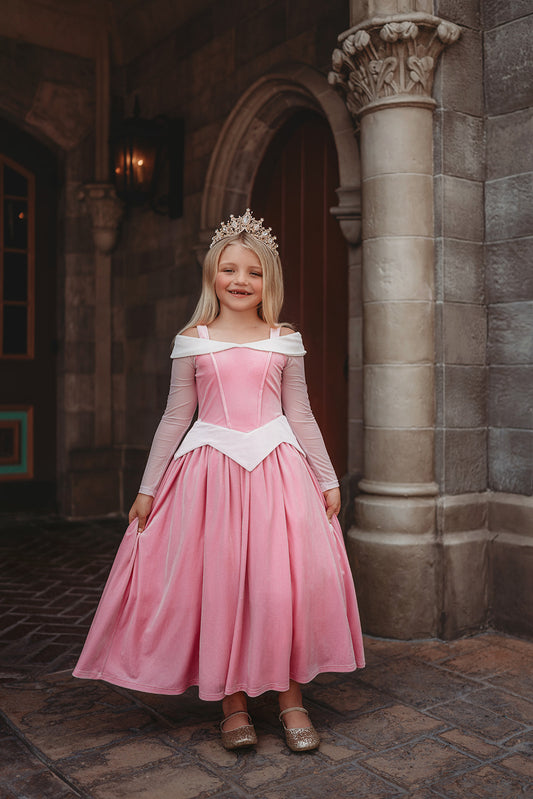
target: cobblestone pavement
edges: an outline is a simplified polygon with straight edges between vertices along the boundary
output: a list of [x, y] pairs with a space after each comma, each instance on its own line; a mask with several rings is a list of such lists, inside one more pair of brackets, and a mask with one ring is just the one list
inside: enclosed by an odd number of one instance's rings
[[255, 749], [237, 754], [224, 751], [218, 741], [219, 704], [200, 702], [194, 690], [180, 697], [165, 697], [132, 692], [70, 676], [124, 527], [122, 521], [68, 523], [57, 520], [5, 520], [0, 523], [0, 571], [2, 579], [0, 650], [0, 799], [198, 799], [209, 796], [219, 799], [312, 799], [316, 797], [396, 799], [533, 797], [533, 763], [531, 757], [533, 722], [533, 643], [490, 632], [448, 643], [436, 640], [401, 642], [366, 638], [367, 668], [350, 675], [322, 675], [305, 689], [305, 700], [323, 740], [318, 752], [293, 754], [284, 745], [277, 720], [275, 695], [269, 693], [250, 703], [260, 741]]

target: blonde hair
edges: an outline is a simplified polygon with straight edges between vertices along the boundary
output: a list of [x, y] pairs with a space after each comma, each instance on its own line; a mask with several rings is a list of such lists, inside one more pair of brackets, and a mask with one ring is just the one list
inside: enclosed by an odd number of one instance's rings
[[219, 302], [215, 292], [215, 283], [220, 258], [224, 250], [231, 244], [240, 244], [257, 255], [263, 271], [263, 280], [262, 301], [257, 310], [259, 318], [272, 328], [278, 326], [278, 321], [282, 306], [284, 295], [282, 269], [279, 255], [250, 233], [245, 231], [228, 236], [214, 244], [205, 257], [203, 268], [201, 295], [192, 317], [180, 332], [188, 328], [200, 325], [208, 325], [219, 315], [220, 309]]

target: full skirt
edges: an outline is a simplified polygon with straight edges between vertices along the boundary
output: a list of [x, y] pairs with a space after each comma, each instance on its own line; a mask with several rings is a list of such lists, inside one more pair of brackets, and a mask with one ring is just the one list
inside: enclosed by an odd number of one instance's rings
[[353, 581], [338, 520], [327, 521], [323, 495], [305, 458], [290, 443], [278, 446], [251, 473], [211, 446], [203, 446], [171, 462], [159, 487], [145, 531], [138, 535], [136, 519], [129, 525], [119, 549], [74, 676], [102, 680], [132, 689], [162, 694], [178, 694], [197, 684], [200, 698], [214, 701], [241, 690], [254, 697], [268, 690], [286, 691], [291, 679], [305, 684], [321, 672], [346, 672], [364, 666], [362, 639]]

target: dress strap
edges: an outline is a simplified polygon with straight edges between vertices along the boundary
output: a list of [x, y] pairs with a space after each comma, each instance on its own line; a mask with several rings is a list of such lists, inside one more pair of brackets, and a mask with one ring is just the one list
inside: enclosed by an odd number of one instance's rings
[[206, 325], [198, 325], [197, 328], [198, 333], [198, 337], [204, 339], [209, 339], [209, 334], [208, 329]]
[[270, 329], [270, 338], [276, 338], [280, 336], [281, 328], [279, 327], [275, 327]]

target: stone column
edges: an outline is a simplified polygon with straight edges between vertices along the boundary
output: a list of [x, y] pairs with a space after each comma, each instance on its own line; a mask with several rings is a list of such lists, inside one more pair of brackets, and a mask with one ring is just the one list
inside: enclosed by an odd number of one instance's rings
[[96, 306], [95, 323], [97, 327], [95, 359], [95, 443], [97, 447], [108, 447], [113, 445], [112, 418], [112, 378], [111, 371], [112, 330], [111, 321], [111, 253], [117, 241], [119, 225], [123, 214], [123, 205], [117, 197], [114, 188], [109, 182], [109, 126], [110, 104], [110, 59], [108, 30], [105, 25], [98, 38], [96, 57], [96, 121], [95, 144], [95, 177], [100, 186], [92, 184], [86, 187], [87, 204], [92, 217], [95, 246], [95, 302]]
[[356, 505], [356, 526], [348, 532], [348, 550], [355, 573], [365, 630], [372, 634], [401, 638], [432, 636], [438, 631], [439, 585], [436, 563], [434, 452], [435, 395], [434, 390], [433, 187], [432, 116], [435, 103], [431, 96], [435, 65], [442, 48], [459, 37], [459, 27], [428, 14], [415, 12], [365, 20], [339, 36], [340, 48], [334, 51], [330, 82], [340, 87], [361, 134], [364, 352], [364, 475]]
[[124, 208], [109, 180], [110, 55], [109, 50], [109, 34], [104, 20], [95, 43], [96, 82], [95, 147], [95, 181], [84, 185], [78, 197], [84, 204], [91, 221], [94, 244], [95, 311], [94, 426], [94, 448], [74, 450], [70, 453], [68, 514], [74, 517], [115, 512], [121, 509], [121, 480], [122, 452], [113, 446], [112, 379], [112, 252], [116, 244]]

